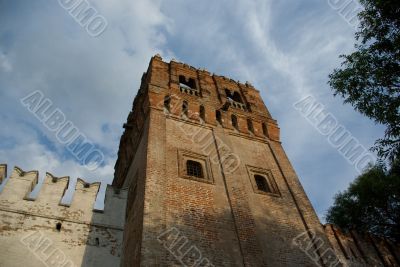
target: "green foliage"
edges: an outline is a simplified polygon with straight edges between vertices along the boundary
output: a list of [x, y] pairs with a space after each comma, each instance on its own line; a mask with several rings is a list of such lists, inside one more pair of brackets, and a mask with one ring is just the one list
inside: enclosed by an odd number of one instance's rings
[[334, 70], [329, 76], [329, 83], [335, 94], [344, 97], [344, 102], [352, 105], [360, 112], [378, 123], [386, 126], [385, 134], [383, 138], [376, 141], [374, 149], [378, 152], [378, 156], [393, 160], [400, 152], [400, 0], [360, 0], [365, 9], [359, 14], [360, 24], [359, 30], [356, 34], [357, 45], [355, 45], [356, 51], [349, 55], [340, 55], [344, 60], [340, 68]]
[[345, 230], [353, 229], [364, 232], [369, 232], [384, 237], [388, 238], [396, 242], [400, 242], [400, 159], [391, 164], [389, 171], [382, 162], [374, 166], [355, 179], [346, 191], [338, 193], [335, 197], [334, 205], [327, 211], [326, 218], [327, 222], [337, 225]]

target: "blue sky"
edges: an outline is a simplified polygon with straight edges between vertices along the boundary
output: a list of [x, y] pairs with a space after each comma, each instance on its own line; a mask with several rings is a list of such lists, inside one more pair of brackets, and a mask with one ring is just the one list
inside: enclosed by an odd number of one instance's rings
[[[329, 73], [341, 63], [337, 56], [353, 51], [354, 29], [324, 0], [291, 1], [287, 0], [273, 1], [237, 1], [121, 0], [111, 1], [101, 0], [88, 2], [106, 19], [108, 25], [104, 32], [96, 37], [91, 37], [57, 1], [10, 1], [0, 0], [0, 119], [2, 126], [0, 133], [0, 162], [18, 166], [25, 170], [39, 169], [43, 175], [46, 170], [57, 176], [83, 177], [89, 181], [101, 180], [111, 183], [122, 125], [125, 121], [140, 83], [140, 77], [147, 67], [151, 56], [158, 53], [167, 61], [173, 58], [197, 67], [244, 82], [249, 81], [259, 90], [273, 117], [278, 120], [283, 145], [320, 219], [331, 204], [334, 194], [345, 189], [357, 174], [355, 168], [293, 107], [293, 103], [308, 95], [315, 97], [365, 147], [371, 147], [375, 139], [383, 136], [383, 128], [354, 111], [351, 106], [342, 104], [342, 99], [334, 97], [327, 83]], [[38, 89], [105, 154], [105, 163], [93, 173], [83, 167], [43, 124], [21, 104], [20, 99]]]

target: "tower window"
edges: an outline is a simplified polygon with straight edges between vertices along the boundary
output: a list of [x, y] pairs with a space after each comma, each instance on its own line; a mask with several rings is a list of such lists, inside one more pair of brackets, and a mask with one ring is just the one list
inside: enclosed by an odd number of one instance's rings
[[268, 132], [267, 127], [265, 123], [262, 123], [262, 128], [264, 136], [268, 137], [266, 136], [268, 136]]
[[230, 99], [234, 100], [233, 99], [233, 95], [232, 95], [230, 90], [229, 89], [225, 89], [225, 93], [227, 98]]
[[239, 92], [235, 91], [233, 94], [232, 99], [237, 102], [242, 103], [242, 100], [240, 95]]
[[205, 110], [204, 106], [201, 105], [200, 107], [199, 114], [201, 120], [204, 121], [205, 121]]
[[228, 99], [228, 100], [232, 100], [239, 103], [242, 103], [242, 100], [239, 92], [235, 91], [233, 91], [233, 92], [228, 89], [225, 89], [225, 94]]
[[236, 129], [238, 130], [238, 121], [236, 116], [232, 114], [231, 116], [232, 126]]
[[260, 175], [254, 175], [255, 180], [257, 187], [258, 190], [265, 192], [271, 192], [270, 188], [265, 177]]
[[165, 95], [164, 102], [164, 107], [165, 111], [168, 111], [169, 113], [170, 109], [170, 105], [171, 99], [169, 95], [167, 95], [166, 97]]
[[247, 119], [247, 123], [248, 129], [251, 133], [254, 133], [254, 129], [253, 124], [251, 120], [252, 119]]
[[216, 119], [218, 123], [222, 125], [222, 118], [221, 113], [218, 109], [216, 112]]
[[211, 168], [209, 158], [208, 156], [196, 153], [191, 151], [178, 149], [178, 169], [180, 177], [198, 182], [213, 184], [214, 182], [210, 168]]
[[264, 194], [279, 197], [281, 196], [277, 183], [275, 181], [273, 173], [270, 169], [265, 169], [257, 167], [249, 166], [247, 164], [247, 168], [251, 184], [255, 193], [260, 194]]
[[188, 103], [187, 101], [183, 101], [182, 106], [182, 113], [183, 115], [188, 116]]
[[59, 222], [56, 224], [56, 227], [57, 231], [61, 231], [62, 224]]
[[196, 161], [191, 160], [187, 160], [186, 165], [187, 175], [199, 178], [203, 178], [203, 172], [201, 163], [200, 163]]
[[188, 81], [185, 76], [181, 75], [179, 75], [179, 79], [180, 87], [184, 87], [183, 88], [196, 90], [196, 83], [194, 79], [193, 78], [189, 78]]
[[179, 77], [179, 81], [180, 91], [187, 94], [196, 96], [200, 96], [200, 93], [198, 89], [197, 88], [196, 83], [194, 78], [190, 78], [187, 80], [185, 76], [181, 75]]

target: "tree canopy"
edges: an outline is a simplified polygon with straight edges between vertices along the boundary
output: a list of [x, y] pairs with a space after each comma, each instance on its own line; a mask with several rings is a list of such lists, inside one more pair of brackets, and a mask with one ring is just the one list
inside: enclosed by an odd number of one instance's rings
[[352, 105], [360, 112], [376, 122], [386, 126], [385, 135], [376, 141], [374, 149], [378, 152], [378, 156], [392, 160], [400, 153], [400, 0], [361, 0], [364, 10], [359, 13], [360, 26], [356, 36], [355, 52], [348, 55], [340, 55], [343, 60], [340, 68], [335, 69], [329, 76], [329, 83], [335, 94], [344, 97], [344, 102]]
[[369, 232], [392, 240], [396, 242], [400, 242], [400, 161], [396, 160], [388, 169], [382, 163], [375, 165], [355, 179], [348, 189], [343, 192], [338, 193], [335, 197], [334, 205], [328, 211], [326, 217], [327, 222], [335, 224], [345, 230], [354, 229], [363, 232]]

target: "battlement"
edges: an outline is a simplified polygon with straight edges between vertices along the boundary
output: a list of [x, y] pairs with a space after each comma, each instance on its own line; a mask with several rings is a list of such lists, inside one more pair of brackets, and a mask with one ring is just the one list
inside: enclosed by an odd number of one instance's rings
[[184, 63], [172, 60], [168, 63], [162, 60], [161, 56], [157, 55], [151, 59], [149, 67], [142, 80], [140, 94], [147, 95], [139, 101], [135, 97], [133, 111], [143, 109], [152, 109], [163, 110], [168, 113], [168, 118], [183, 119], [187, 122], [202, 124], [211, 127], [221, 126], [228, 130], [253, 137], [277, 141], [281, 140], [277, 121], [273, 119], [258, 90], [248, 82], [242, 83], [221, 75], [212, 74], [205, 69], [197, 69]]
[[[82, 178], [72, 179], [68, 176], [58, 177], [48, 172], [42, 178], [38, 170], [25, 171], [15, 166], [7, 177], [7, 164], [0, 164], [0, 236], [0, 266], [11, 266], [73, 266], [119, 266], [122, 248], [127, 194], [126, 190], [115, 191], [112, 186], [102, 187], [100, 182], [88, 183]], [[101, 198], [105, 193], [105, 201], [104, 210], [95, 210], [96, 198]]]
[[[260, 91], [255, 88], [249, 82], [243, 83], [221, 75], [212, 74], [204, 69], [198, 69], [190, 65], [172, 60], [169, 63], [162, 60], [161, 56], [157, 55], [151, 59], [148, 71], [145, 75], [147, 76], [146, 82], [148, 85], [149, 92], [159, 93], [163, 91], [181, 97], [193, 102], [197, 102], [214, 109], [218, 110], [228, 102], [233, 112], [256, 118], [274, 122], [260, 95]], [[226, 105], [223, 111], [227, 111], [228, 107]]]
[[[259, 92], [250, 82], [246, 81], [245, 83], [241, 83], [240, 81], [236, 81], [233, 79], [222, 75], [218, 75], [213, 73], [210, 73], [207, 69], [203, 68], [197, 68], [182, 62], [177, 61], [176, 59], [172, 59], [169, 63], [165, 62], [166, 63], [171, 65], [175, 65], [183, 69], [189, 70], [202, 73], [213, 77], [218, 79], [222, 79], [233, 83], [237, 83], [239, 86], [244, 87], [255, 90], [255, 91]], [[162, 61], [162, 57], [158, 54], [153, 57], [154, 58]]]
[[127, 194], [126, 190], [121, 190], [115, 191], [112, 186], [107, 186], [105, 193], [104, 211], [93, 208], [100, 191], [101, 183], [97, 182], [93, 183], [87, 183], [82, 177], [72, 181], [69, 176], [57, 177], [47, 171], [45, 177], [40, 179], [38, 170], [25, 171], [16, 166], [7, 179], [7, 164], [0, 164], [0, 178], [2, 190], [0, 193], [0, 210], [13, 212], [35, 216], [54, 218], [64, 220], [90, 224], [102, 224], [113, 225], [122, 229], [124, 222], [124, 217]]

